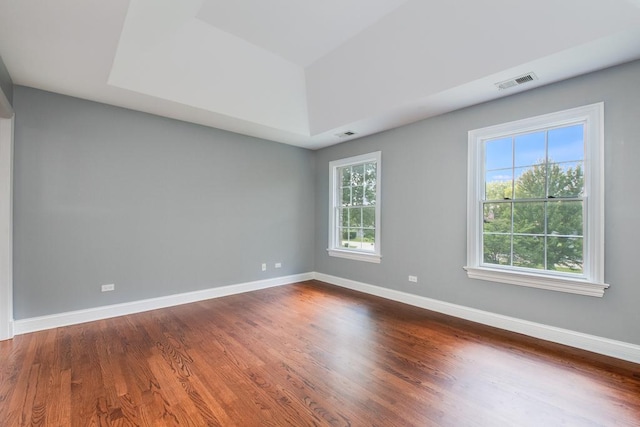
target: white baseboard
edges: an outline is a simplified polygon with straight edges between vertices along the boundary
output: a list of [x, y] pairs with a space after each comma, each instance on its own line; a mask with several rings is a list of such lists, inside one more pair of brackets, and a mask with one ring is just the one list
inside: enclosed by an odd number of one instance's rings
[[640, 346], [633, 344], [609, 339], [587, 334], [528, 321], [428, 298], [342, 278], [315, 272], [314, 278], [320, 281], [411, 305], [479, 323], [545, 340], [640, 364]]
[[3, 327], [0, 331], [0, 341], [2, 341], [10, 339], [14, 337], [14, 321], [12, 320], [8, 320], [6, 324], [6, 327]]
[[545, 340], [570, 346], [640, 364], [640, 346], [633, 344], [600, 337], [528, 321], [424, 297], [325, 274], [314, 272], [281, 277], [208, 289], [137, 301], [51, 315], [17, 320], [13, 322], [13, 332], [17, 335], [141, 312], [242, 293], [314, 279], [342, 287], [400, 302], [479, 323]]
[[100, 307], [18, 320], [14, 322], [14, 333], [17, 335], [65, 326], [115, 317], [194, 302], [237, 294], [309, 280], [313, 279], [313, 273], [305, 273], [269, 279], [232, 285], [160, 297]]

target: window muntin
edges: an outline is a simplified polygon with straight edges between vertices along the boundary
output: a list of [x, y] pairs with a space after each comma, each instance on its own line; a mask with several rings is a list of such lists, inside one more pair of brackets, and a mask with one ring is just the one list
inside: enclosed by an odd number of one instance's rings
[[469, 142], [467, 254], [467, 274], [471, 278], [601, 297], [608, 285], [604, 283], [604, 104], [600, 103], [475, 130], [469, 132]]
[[340, 247], [343, 248], [360, 250], [366, 252], [375, 253], [375, 235], [376, 221], [375, 214], [377, 165], [374, 161], [360, 164], [339, 167], [337, 171], [341, 197], [336, 208], [336, 214], [339, 219], [338, 233], [340, 237]]
[[584, 256], [583, 236], [584, 180], [583, 168], [584, 152], [584, 122], [484, 141], [484, 196], [481, 201], [483, 213], [482, 246], [483, 257], [482, 265], [507, 266], [582, 275]]
[[330, 162], [330, 187], [331, 191], [329, 251], [329, 255], [373, 262], [380, 262], [380, 228], [379, 224], [380, 210], [379, 204], [380, 190], [380, 152], [368, 154]]

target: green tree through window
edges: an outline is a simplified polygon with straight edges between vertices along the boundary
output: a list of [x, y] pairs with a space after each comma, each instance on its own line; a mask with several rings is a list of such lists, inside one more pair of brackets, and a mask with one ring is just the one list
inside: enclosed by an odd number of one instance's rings
[[380, 251], [380, 178], [381, 152], [374, 152], [330, 162], [330, 188], [329, 245], [328, 251], [329, 255], [356, 260], [379, 263], [381, 258]]
[[[498, 165], [496, 169], [487, 171], [489, 179], [485, 183], [485, 196], [483, 204], [483, 263], [574, 273], [582, 273], [584, 256], [583, 245], [583, 208], [584, 178], [582, 164], [583, 155], [582, 144], [573, 144], [574, 140], [568, 140], [562, 163], [544, 155], [549, 152], [550, 140], [557, 148], [561, 144], [549, 134], [555, 130], [532, 136], [527, 135], [496, 141], [502, 149], [500, 153], [488, 147], [486, 165]], [[518, 157], [525, 158], [532, 153], [542, 154], [542, 159], [528, 162], [533, 164], [518, 164]], [[574, 125], [566, 135], [582, 138], [582, 125]], [[504, 155], [503, 161], [492, 156]], [[503, 167], [510, 157], [510, 167]], [[517, 138], [521, 138], [519, 147]], [[519, 173], [517, 179], [511, 179]], [[488, 141], [488, 146], [494, 142]]]
[[563, 292], [601, 297], [609, 286], [604, 280], [604, 146], [604, 103], [597, 103], [471, 130], [468, 135], [467, 240], [467, 262], [465, 269], [469, 278]]

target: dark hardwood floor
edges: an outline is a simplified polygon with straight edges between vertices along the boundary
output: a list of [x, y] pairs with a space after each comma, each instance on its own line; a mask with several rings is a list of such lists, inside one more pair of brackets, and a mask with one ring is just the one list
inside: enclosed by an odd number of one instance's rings
[[313, 281], [25, 335], [0, 343], [0, 425], [99, 426], [432, 426], [640, 426], [640, 366], [480, 325]]

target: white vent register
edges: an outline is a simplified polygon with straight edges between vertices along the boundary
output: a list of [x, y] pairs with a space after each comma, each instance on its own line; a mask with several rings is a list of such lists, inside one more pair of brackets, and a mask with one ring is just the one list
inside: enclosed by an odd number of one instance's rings
[[530, 82], [538, 79], [536, 75], [532, 72], [513, 78], [494, 84], [500, 90], [502, 90]]
[[337, 136], [338, 138], [342, 138], [349, 137], [357, 134], [355, 133], [357, 132], [352, 131], [344, 131], [346, 132], [342, 132], [334, 135]]

